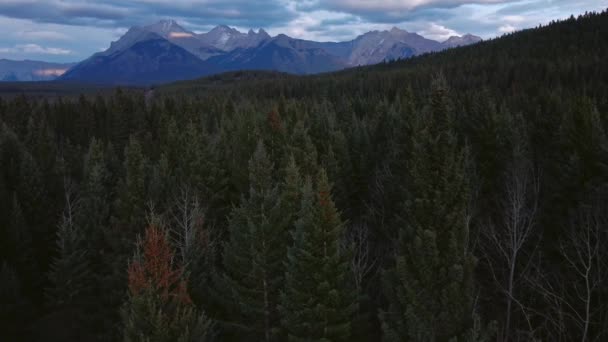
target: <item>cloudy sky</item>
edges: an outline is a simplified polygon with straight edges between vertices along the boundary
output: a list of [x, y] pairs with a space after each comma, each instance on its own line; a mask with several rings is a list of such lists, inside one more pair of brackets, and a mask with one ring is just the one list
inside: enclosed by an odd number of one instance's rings
[[147, 24], [163, 19], [174, 19], [187, 29], [201, 33], [219, 24], [226, 24], [242, 30], [264, 28], [271, 34], [284, 33], [293, 37], [323, 41], [349, 40], [367, 31], [387, 29], [395, 26], [438, 40], [443, 40], [452, 35], [470, 33], [486, 38], [491, 38], [505, 33], [546, 23], [552, 20], [608, 8], [608, 0], [246, 0], [0, 0], [0, 58], [15, 59], [32, 59], [54, 61], [79, 61], [96, 52], [106, 49], [111, 41], [117, 40], [130, 26]]

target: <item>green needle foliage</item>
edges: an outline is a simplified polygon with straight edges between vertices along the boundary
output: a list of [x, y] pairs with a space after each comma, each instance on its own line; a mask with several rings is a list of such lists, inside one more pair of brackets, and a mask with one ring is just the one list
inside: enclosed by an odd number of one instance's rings
[[289, 341], [349, 341], [351, 337], [352, 319], [357, 307], [357, 298], [349, 269], [350, 254], [348, 250], [342, 250], [340, 240], [344, 226], [331, 198], [331, 189], [325, 171], [321, 171], [317, 180], [316, 193], [312, 189], [312, 182], [308, 178], [303, 187], [301, 205], [293, 235], [294, 241], [288, 252], [285, 288], [281, 297], [282, 326], [286, 330]]

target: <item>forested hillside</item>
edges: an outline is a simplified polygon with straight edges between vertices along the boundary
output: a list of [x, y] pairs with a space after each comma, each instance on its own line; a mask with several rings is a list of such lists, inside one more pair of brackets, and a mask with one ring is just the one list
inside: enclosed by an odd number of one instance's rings
[[116, 90], [113, 95], [42, 99], [25, 95], [0, 98], [0, 341], [457, 341], [603, 341], [608, 337], [608, 12], [585, 15], [466, 47], [337, 73], [300, 77], [279, 74], [238, 72], [149, 90]]

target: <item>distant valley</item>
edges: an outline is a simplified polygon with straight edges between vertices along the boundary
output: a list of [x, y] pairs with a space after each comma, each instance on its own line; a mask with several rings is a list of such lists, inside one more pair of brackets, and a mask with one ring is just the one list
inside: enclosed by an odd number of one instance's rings
[[51, 63], [39, 61], [33, 61], [29, 60], [21, 61], [16, 61], [4, 59], [0, 59], [0, 81], [4, 82], [27, 81], [43, 81], [52, 80], [64, 74], [69, 69], [75, 65], [75, 63]]

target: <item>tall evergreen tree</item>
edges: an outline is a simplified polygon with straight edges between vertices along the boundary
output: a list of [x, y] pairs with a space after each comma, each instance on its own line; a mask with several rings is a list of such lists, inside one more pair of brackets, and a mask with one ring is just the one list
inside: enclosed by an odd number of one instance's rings
[[303, 188], [301, 206], [295, 228], [293, 245], [289, 248], [284, 290], [281, 296], [281, 321], [290, 341], [349, 341], [351, 336], [351, 322], [356, 309], [357, 297], [352, 284], [351, 274], [348, 269], [350, 253], [341, 249], [340, 238], [343, 228], [343, 224], [331, 198], [331, 189], [325, 171], [322, 171], [317, 182], [316, 196], [313, 192], [311, 181], [307, 180]]
[[301, 200], [302, 178], [300, 174], [300, 171], [293, 156], [291, 156], [284, 171], [285, 176], [280, 188], [281, 192], [281, 203], [282, 207], [281, 211], [287, 226], [291, 228], [297, 219], [297, 213], [298, 213]]
[[7, 247], [3, 252], [6, 258], [10, 263], [22, 284], [21, 291], [25, 294], [31, 297], [33, 296], [37, 297], [44, 282], [44, 278], [40, 275], [41, 269], [36, 259], [35, 250], [35, 246], [33, 243], [33, 232], [30, 225], [26, 222], [20, 202], [16, 194], [13, 194], [11, 213], [9, 224], [7, 225], [6, 240]]
[[125, 254], [133, 242], [140, 229], [145, 226], [146, 209], [148, 176], [148, 159], [144, 154], [140, 142], [132, 135], [125, 150], [123, 167], [124, 169], [124, 178], [119, 182], [119, 186], [117, 190], [118, 196], [115, 206], [115, 210], [116, 216], [114, 222], [115, 228], [119, 230], [120, 241], [117, 241], [118, 245], [116, 246], [121, 254]]
[[92, 302], [96, 323], [92, 326], [101, 335], [110, 336], [118, 322], [117, 309], [121, 302], [124, 294], [124, 288], [118, 285], [121, 281], [120, 273], [116, 271], [119, 255], [114, 254], [116, 245], [112, 244], [116, 236], [110, 225], [111, 204], [112, 173], [110, 169], [110, 161], [113, 151], [111, 146], [104, 148], [102, 141], [94, 138], [90, 142], [88, 151], [84, 158], [83, 169], [83, 178], [80, 188], [78, 210], [75, 215], [76, 224], [84, 237], [82, 244], [86, 250], [86, 260], [90, 269], [94, 271], [92, 275], [94, 282], [92, 286], [95, 292], [100, 294]]
[[429, 107], [415, 118], [415, 127], [411, 145], [411, 159], [407, 168], [408, 188], [408, 198], [404, 204], [395, 267], [387, 276], [387, 296], [390, 303], [388, 310], [382, 313], [383, 329], [386, 341], [444, 341], [464, 335], [471, 324], [473, 295], [473, 272], [476, 261], [469, 250], [468, 201], [467, 181], [465, 175], [465, 152], [459, 145], [453, 126], [454, 117], [445, 79], [439, 78], [434, 81]]
[[261, 141], [249, 163], [250, 185], [248, 197], [241, 200], [240, 206], [234, 209], [231, 215], [229, 225], [230, 238], [224, 247], [223, 260], [225, 275], [220, 283], [224, 287], [220, 290], [226, 294], [225, 309], [229, 311], [226, 321], [226, 330], [234, 328], [241, 332], [240, 338], [262, 339], [268, 341], [277, 339], [279, 330], [277, 307], [280, 289], [283, 283], [283, 263], [286, 252], [287, 222], [282, 212], [279, 190], [273, 181], [273, 166]]
[[290, 135], [290, 138], [288, 150], [291, 155], [293, 155], [297, 163], [305, 174], [313, 174], [316, 172], [318, 163], [318, 152], [308, 132], [308, 129], [303, 121], [299, 120], [294, 126]]
[[103, 242], [107, 233], [108, 229], [110, 209], [110, 173], [108, 169], [104, 147], [102, 142], [94, 138], [90, 142], [88, 153], [85, 157], [82, 187], [80, 199], [80, 206], [77, 219], [86, 233], [88, 247], [95, 253], [103, 253], [104, 247]]

